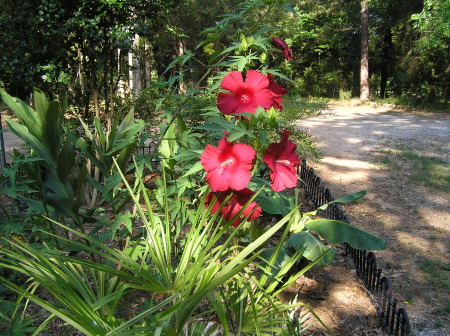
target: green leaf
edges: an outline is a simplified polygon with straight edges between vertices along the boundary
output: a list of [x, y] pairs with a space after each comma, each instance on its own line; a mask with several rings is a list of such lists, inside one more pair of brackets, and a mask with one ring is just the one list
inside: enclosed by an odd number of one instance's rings
[[291, 13], [296, 16], [297, 14], [297, 13], [293, 7], [289, 4], [288, 4], [285, 3], [281, 5], [282, 8], [290, 13]]
[[99, 168], [103, 175], [108, 176], [109, 174], [108, 170], [107, 169], [104, 164], [100, 161], [92, 151], [89, 145], [86, 140], [85, 140], [74, 132], [69, 132], [68, 136], [71, 142], [81, 150], [91, 161], [95, 167]]
[[39, 112], [45, 114], [45, 118], [43, 122], [44, 126], [44, 140], [46, 144], [49, 149], [52, 156], [56, 159], [60, 144], [62, 132], [61, 117], [61, 112], [59, 104], [57, 101], [54, 101], [49, 103], [46, 111]]
[[[278, 275], [278, 270], [280, 270], [284, 267], [289, 263], [291, 259], [292, 253], [289, 253], [285, 246], [282, 246], [279, 250], [275, 260], [272, 265], [271, 271], [272, 275], [276, 276], [277, 273]], [[273, 254], [276, 250], [276, 246], [272, 248], [264, 249], [262, 253], [261, 254], [261, 259], [263, 259], [260, 263], [261, 267], [265, 268], [269, 265], [263, 260], [270, 260]]]
[[35, 111], [24, 103], [24, 102], [11, 96], [7, 94], [4, 90], [0, 89], [0, 93], [4, 101], [11, 109], [20, 121], [28, 130], [34, 136], [41, 139], [42, 133], [42, 123]]
[[77, 185], [77, 194], [76, 201], [73, 206], [77, 208], [76, 209], [72, 209], [75, 211], [80, 208], [84, 201], [85, 182], [86, 180], [87, 173], [88, 173], [86, 165], [84, 165], [80, 170], [77, 177], [76, 181]]
[[66, 140], [62, 147], [57, 159], [57, 172], [58, 176], [61, 181], [65, 181], [68, 177], [75, 164], [75, 152], [73, 148], [72, 143], [68, 140]]
[[271, 188], [268, 181], [259, 178], [253, 177], [248, 187], [252, 190], [256, 190], [263, 186], [264, 186], [260, 193], [256, 196], [255, 201], [261, 206], [262, 210], [268, 213], [273, 214], [279, 214], [284, 216], [291, 212], [295, 207], [295, 198], [283, 191], [281, 192], [274, 192]]
[[136, 141], [133, 142], [124, 147], [117, 158], [117, 163], [120, 169], [123, 171], [126, 169], [128, 163], [131, 156], [134, 152], [136, 147]]
[[178, 129], [180, 133], [184, 133], [184, 132], [188, 131], [188, 128], [182, 117], [181, 117], [178, 113], [176, 117], [177, 121]]
[[163, 156], [164, 158], [168, 159], [172, 158], [175, 153], [177, 146], [176, 141], [172, 139], [174, 139], [176, 135], [175, 132], [175, 124], [172, 124], [169, 128], [165, 133], [165, 137], [161, 142], [160, 146], [159, 151]]
[[100, 147], [105, 153], [107, 150], [106, 136], [104, 132], [101, 124], [99, 119], [96, 116], [94, 119], [94, 124], [97, 132], [98, 138], [100, 142]]
[[338, 199], [322, 205], [315, 210], [308, 212], [304, 213], [302, 217], [301, 223], [299, 223], [299, 225], [293, 227], [293, 231], [299, 231], [303, 229], [304, 223], [305, 223], [311, 218], [319, 213], [319, 211], [327, 209], [329, 205], [334, 204], [344, 204], [355, 201], [365, 195], [367, 193], [364, 191], [360, 191], [343, 197]]
[[55, 167], [56, 165], [55, 160], [51, 154], [48, 149], [37, 137], [30, 133], [29, 129], [26, 126], [22, 125], [15, 121], [7, 118], [7, 122], [12, 132], [24, 141], [28, 145], [34, 150], [36, 151], [39, 156], [47, 161], [50, 166]]
[[353, 202], [366, 195], [366, 191], [361, 191], [351, 194], [344, 196], [329, 203], [331, 204], [345, 204]]
[[287, 81], [291, 81], [291, 79], [290, 79], [281, 73], [275, 70], [271, 69], [264, 69], [264, 71], [263, 72], [271, 74], [277, 77], [279, 77]]
[[342, 221], [323, 219], [309, 220], [305, 225], [307, 229], [316, 231], [318, 234], [330, 243], [342, 243], [346, 242], [354, 248], [358, 249], [377, 250], [383, 250], [386, 246], [386, 241], [370, 233]]
[[47, 99], [45, 95], [40, 89], [34, 88], [34, 99], [36, 111], [41, 121], [44, 122], [46, 118], [46, 110], [47, 112], [49, 106], [49, 102]]
[[194, 174], [202, 170], [203, 170], [203, 166], [202, 166], [201, 162], [196, 162], [189, 170], [189, 171], [184, 174], [181, 178]]
[[194, 127], [194, 129], [199, 129], [203, 130], [212, 131], [222, 132], [226, 131], [226, 128], [220, 125], [212, 124], [206, 124], [202, 125]]
[[324, 255], [317, 263], [318, 265], [323, 267], [331, 263], [334, 258], [337, 252], [333, 250], [326, 254], [323, 254], [330, 248], [323, 244], [319, 238], [314, 235], [310, 233], [305, 231], [301, 231], [290, 235], [287, 241], [288, 245], [295, 250], [304, 249], [303, 256], [309, 260], [314, 261], [323, 255]]

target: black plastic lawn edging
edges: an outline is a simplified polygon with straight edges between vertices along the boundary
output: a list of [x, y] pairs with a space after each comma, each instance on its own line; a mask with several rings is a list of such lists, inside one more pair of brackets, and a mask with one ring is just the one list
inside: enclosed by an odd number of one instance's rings
[[[402, 336], [407, 336], [411, 335], [410, 323], [406, 309], [397, 307], [397, 299], [393, 297], [391, 283], [390, 279], [382, 275], [382, 270], [377, 265], [377, 260], [374, 253], [353, 248], [344, 242], [345, 251], [352, 260], [355, 266], [358, 275], [363, 282], [366, 288], [371, 294], [371, 300], [375, 307], [383, 328], [389, 335]], [[299, 168], [299, 174], [302, 181], [306, 199], [310, 201], [317, 207], [329, 202], [333, 201], [330, 191], [323, 186], [320, 178], [316, 176], [313, 168], [307, 166], [304, 159], [302, 164]], [[349, 222], [347, 217], [337, 204], [333, 204], [321, 213], [325, 218]]]

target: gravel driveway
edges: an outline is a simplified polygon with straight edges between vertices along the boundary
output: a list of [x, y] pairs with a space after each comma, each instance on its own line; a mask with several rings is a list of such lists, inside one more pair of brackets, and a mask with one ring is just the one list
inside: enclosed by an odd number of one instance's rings
[[[383, 251], [376, 251], [383, 274], [393, 279], [395, 295], [407, 310], [414, 329], [414, 335], [450, 335], [449, 308], [450, 302], [448, 289], [430, 284], [425, 273], [419, 267], [424, 260], [441, 261], [448, 265], [450, 246], [449, 232], [450, 214], [449, 208], [450, 200], [448, 191], [436, 190], [425, 183], [411, 181], [411, 171], [402, 166], [403, 162], [399, 162], [397, 168], [380, 164], [380, 160], [388, 154], [399, 152], [435, 157], [448, 163], [446, 173], [450, 171], [450, 114], [440, 113], [408, 112], [392, 106], [368, 104], [361, 105], [357, 101], [350, 103], [342, 103], [330, 104], [330, 108], [321, 115], [309, 117], [298, 120], [297, 125], [298, 129], [311, 133], [320, 146], [324, 159], [317, 163], [310, 163], [335, 198], [357, 191], [366, 190], [367, 194], [361, 202], [343, 208], [352, 223], [387, 240], [388, 247]], [[448, 266], [445, 270], [447, 278], [447, 288], [450, 274]]]

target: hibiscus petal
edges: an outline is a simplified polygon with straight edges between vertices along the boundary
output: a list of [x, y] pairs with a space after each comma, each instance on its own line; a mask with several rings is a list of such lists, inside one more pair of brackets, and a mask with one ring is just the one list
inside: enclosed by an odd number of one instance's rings
[[247, 88], [252, 88], [256, 93], [262, 90], [267, 89], [269, 85], [269, 81], [267, 77], [261, 73], [255, 70], [249, 70], [246, 74], [246, 79], [245, 84]]
[[208, 144], [205, 148], [204, 152], [201, 154], [200, 159], [202, 165], [207, 172], [212, 170], [218, 167], [221, 163], [218, 159], [218, 148]]
[[218, 102], [217, 105], [216, 105], [220, 112], [226, 115], [235, 114], [233, 113], [238, 113], [240, 112], [236, 112], [241, 106], [238, 101], [235, 94], [219, 93], [217, 97]]
[[[249, 216], [248, 221], [253, 221], [261, 215], [262, 211], [261, 207], [255, 202], [251, 202], [243, 212], [244, 216], [248, 216], [251, 212], [252, 213], [250, 217]], [[253, 210], [253, 214], [252, 212]]]
[[[237, 202], [235, 198], [237, 196], [233, 196], [229, 201], [227, 205], [222, 208], [221, 213], [224, 218], [228, 221], [232, 219], [241, 210], [242, 206]], [[239, 217], [231, 223], [235, 227], [236, 227], [240, 224], [241, 220], [241, 218]]]
[[214, 202], [212, 207], [211, 209], [211, 213], [214, 214], [216, 213], [220, 206], [220, 198], [215, 198], [218, 196], [213, 192], [209, 192], [205, 200], [205, 206], [208, 207], [210, 206], [211, 202]]
[[271, 171], [270, 176], [272, 181], [271, 186], [274, 191], [279, 192], [287, 188], [292, 188], [296, 186], [298, 178], [296, 174], [291, 171], [288, 167], [280, 164], [276, 166], [275, 170]]
[[223, 78], [223, 79], [221, 83], [221, 87], [225, 90], [232, 92], [232, 93], [236, 93], [236, 91], [244, 87], [244, 83], [242, 75], [243, 74], [239, 71], [234, 71], [229, 73]]
[[215, 192], [228, 190], [230, 186], [230, 177], [231, 177], [230, 173], [226, 171], [223, 166], [213, 170], [207, 173], [205, 178], [211, 189], [211, 190]]
[[286, 94], [290, 90], [281, 87], [274, 79], [272, 74], [268, 74], [269, 84], [268, 88], [271, 92], [272, 90], [273, 95], [280, 96], [282, 96]]
[[241, 165], [250, 165], [249, 169], [251, 169], [252, 162], [256, 155], [256, 152], [254, 148], [249, 145], [240, 143], [233, 145], [233, 147], [232, 154]]
[[283, 50], [289, 47], [288, 46], [286, 42], [280, 38], [272, 38], [271, 44], [276, 48], [282, 50]]
[[245, 188], [248, 184], [250, 181], [251, 177], [251, 173], [248, 169], [240, 167], [241, 166], [235, 166], [237, 167], [232, 167], [234, 168], [231, 173], [231, 176], [229, 180], [229, 187], [232, 189], [237, 190], [241, 190]]
[[261, 106], [265, 109], [269, 109], [272, 105], [273, 101], [273, 97], [272, 93], [269, 89], [265, 89], [261, 91], [260, 91], [254, 95], [252, 103], [257, 106]]

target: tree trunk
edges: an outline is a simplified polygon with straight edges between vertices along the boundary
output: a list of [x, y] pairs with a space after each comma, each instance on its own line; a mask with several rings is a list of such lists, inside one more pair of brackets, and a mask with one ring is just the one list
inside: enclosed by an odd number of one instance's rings
[[133, 50], [130, 50], [129, 55], [129, 68], [130, 66], [129, 74], [130, 78], [129, 80], [131, 93], [133, 99], [137, 99], [138, 96], [141, 89], [141, 78], [140, 63], [138, 57], [137, 58], [139, 47], [139, 35], [136, 34], [133, 44]]
[[[183, 77], [183, 73], [184, 69], [183, 64], [181, 61], [178, 65], [179, 74], [181, 75], [181, 80], [179, 80], [179, 94], [183, 94], [182, 95], [186, 93], [186, 86], [184, 80], [182, 79]], [[178, 41], [177, 49], [178, 57], [182, 56], [185, 52], [185, 46], [183, 41], [182, 38], [179, 38]]]
[[127, 88], [127, 84], [126, 80], [123, 79], [126, 78], [126, 70], [124, 70], [123, 63], [125, 60], [127, 55], [119, 47], [117, 50], [118, 63], [117, 66], [117, 71], [119, 75], [117, 81], [116, 86], [117, 84], [117, 93], [120, 98], [125, 98], [126, 88]]
[[369, 21], [368, 4], [368, 0], [362, 0], [361, 5], [361, 52], [360, 75], [360, 100], [365, 101], [369, 100], [369, 53], [368, 42], [369, 36], [368, 31]]
[[152, 47], [148, 39], [146, 39], [145, 46], [145, 62], [144, 73], [145, 71], [144, 80], [144, 88], [150, 86], [151, 82], [151, 65]]

